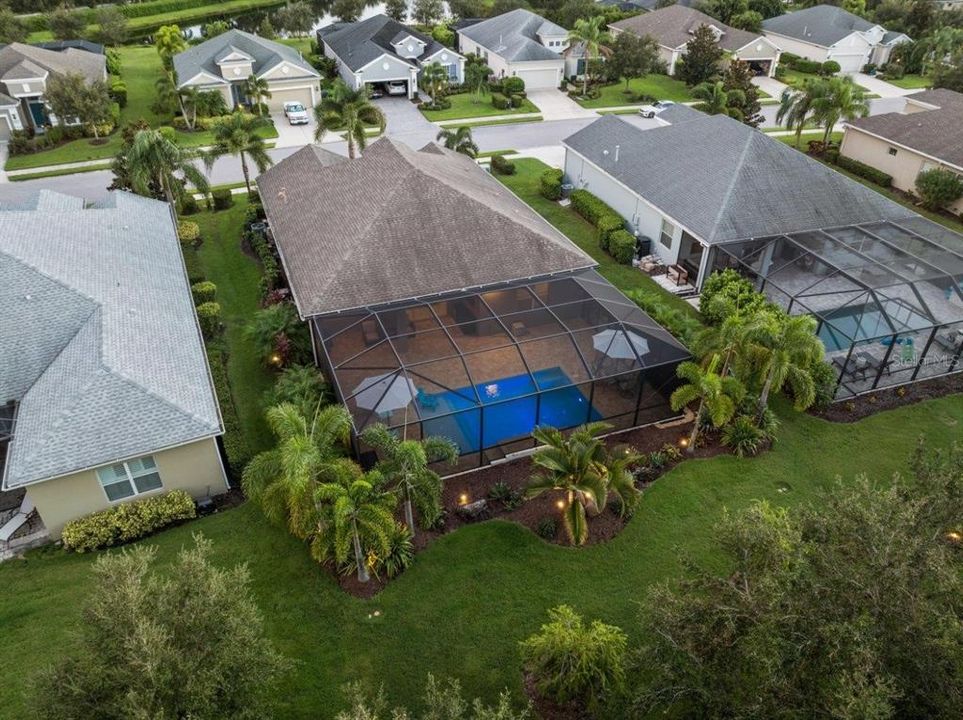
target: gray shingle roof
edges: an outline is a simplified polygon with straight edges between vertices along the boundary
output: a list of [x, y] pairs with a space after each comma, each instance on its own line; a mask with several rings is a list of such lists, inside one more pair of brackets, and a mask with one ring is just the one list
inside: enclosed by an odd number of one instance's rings
[[[320, 30], [318, 34], [319, 39], [327, 43], [345, 65], [354, 71], [358, 70], [387, 53], [407, 64], [417, 66], [420, 60], [428, 57], [445, 48], [442, 44], [410, 27], [381, 14], [358, 22], [341, 24]], [[415, 37], [426, 45], [424, 52], [416, 58], [411, 59], [398, 56], [393, 44], [408, 36]]]
[[673, 5], [640, 15], [624, 19], [612, 24], [613, 28], [629, 32], [641, 36], [650, 35], [661, 45], [673, 49], [688, 43], [695, 31], [702, 25], [709, 25], [717, 28], [723, 33], [717, 44], [725, 50], [735, 51], [759, 39], [759, 34], [727, 26], [718, 20], [692, 8], [679, 5]]
[[300, 311], [303, 317], [591, 267], [594, 261], [469, 158], [431, 145], [417, 152], [386, 137], [372, 144], [360, 159], [329, 164], [309, 145], [259, 176], [258, 187]]
[[[644, 130], [615, 116], [605, 116], [565, 140], [565, 144], [620, 181], [709, 244], [770, 234], [914, 216], [910, 210], [851, 180], [790, 147], [724, 115], [709, 116], [681, 105], [660, 113], [660, 119], [668, 119], [672, 125]], [[619, 161], [615, 162], [614, 146], [619, 145]]]
[[518, 62], [560, 59], [560, 55], [541, 44], [537, 37], [539, 33], [568, 36], [567, 30], [527, 10], [517, 9], [460, 29], [459, 33], [492, 52], [511, 62]]
[[44, 190], [32, 202], [18, 208], [0, 208], [0, 359], [0, 397], [18, 402], [17, 423], [4, 477], [5, 490], [221, 433], [221, 423], [174, 226], [166, 204], [121, 192], [112, 193], [105, 206], [85, 208], [83, 201]]
[[963, 95], [947, 89], [936, 89], [912, 94], [910, 98], [935, 105], [939, 108], [907, 114], [892, 112], [858, 119], [847, 124], [904, 146], [937, 158], [958, 167], [963, 167]]
[[90, 82], [105, 79], [106, 56], [71, 47], [61, 51], [56, 51], [19, 43], [12, 43], [0, 49], [0, 81], [8, 79], [14, 80], [42, 75], [44, 71], [56, 74], [79, 73]]
[[285, 60], [304, 71], [301, 75], [292, 75], [291, 78], [310, 76], [319, 78], [319, 73], [293, 48], [237, 29], [233, 29], [210, 39], [174, 56], [173, 63], [180, 85], [185, 84], [202, 71], [220, 79], [221, 74], [215, 60], [224, 56], [226, 50], [232, 47], [253, 58], [252, 71], [255, 75], [259, 75]]
[[863, 32], [875, 27], [874, 23], [846, 11], [839, 7], [828, 5], [818, 5], [767, 19], [763, 23], [762, 29], [825, 47], [831, 46], [856, 31]]

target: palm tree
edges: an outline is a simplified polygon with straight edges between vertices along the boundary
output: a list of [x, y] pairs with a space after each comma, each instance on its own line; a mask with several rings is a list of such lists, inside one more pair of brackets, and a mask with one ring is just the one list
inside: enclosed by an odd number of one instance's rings
[[151, 129], [137, 131], [126, 158], [131, 186], [135, 193], [149, 197], [153, 196], [151, 185], [162, 190], [165, 199], [176, 214], [176, 201], [180, 200], [185, 193], [185, 181], [191, 183], [200, 193], [208, 194], [209, 184], [206, 177], [192, 162], [196, 155], [180, 147], [157, 130]]
[[777, 315], [773, 313], [761, 313], [747, 330], [747, 339], [752, 343], [753, 363], [764, 380], [759, 399], [758, 411], [760, 419], [768, 406], [769, 395], [773, 392], [779, 392], [787, 383], [793, 392], [795, 409], [802, 411], [811, 406], [815, 400], [815, 385], [810, 369], [824, 358], [825, 348], [816, 334], [816, 319], [809, 315]]
[[589, 67], [590, 61], [597, 58], [602, 54], [608, 54], [609, 50], [606, 44], [610, 41], [610, 36], [605, 29], [606, 23], [604, 16], [598, 15], [588, 19], [580, 18], [576, 21], [574, 27], [569, 32], [568, 40], [571, 46], [581, 43], [585, 45], [585, 72], [583, 76], [583, 95], [587, 95]]
[[412, 506], [416, 504], [423, 523], [430, 526], [440, 514], [442, 482], [438, 474], [429, 468], [429, 464], [440, 461], [455, 462], [458, 457], [458, 448], [450, 439], [442, 437], [425, 437], [420, 440], [402, 440], [380, 423], [364, 430], [360, 438], [378, 451], [380, 459], [376, 466], [388, 483], [403, 500], [406, 524], [414, 538], [416, 531]]
[[213, 128], [214, 145], [202, 156], [209, 172], [218, 158], [229, 155], [239, 155], [248, 195], [251, 191], [249, 171], [247, 161], [248, 157], [253, 161], [259, 173], [263, 173], [274, 162], [268, 154], [264, 139], [257, 133], [258, 129], [266, 124], [265, 120], [251, 115], [237, 109], [229, 118], [215, 124]]
[[438, 101], [444, 97], [444, 92], [449, 80], [448, 70], [438, 62], [434, 62], [423, 66], [420, 77], [422, 87], [430, 96], [432, 100], [432, 104], [437, 105]]
[[479, 149], [473, 140], [472, 135], [471, 128], [467, 126], [463, 126], [456, 129], [442, 129], [438, 134], [436, 138], [438, 141], [442, 141], [446, 148], [468, 156], [472, 158], [476, 157]]
[[252, 73], [245, 81], [245, 93], [256, 106], [258, 116], [263, 116], [263, 100], [271, 98], [272, 94], [269, 89], [269, 85], [266, 79], [258, 77]]
[[348, 145], [348, 156], [353, 160], [356, 156], [356, 147], [363, 151], [367, 145], [366, 124], [377, 124], [381, 133], [385, 131], [386, 119], [381, 110], [370, 102], [369, 92], [366, 86], [358, 90], [352, 90], [339, 78], [334, 84], [331, 92], [314, 110], [317, 124], [315, 138], [319, 142], [329, 129], [344, 129]]
[[743, 113], [737, 106], [745, 103], [746, 99], [745, 93], [741, 90], [737, 89], [726, 90], [723, 81], [717, 81], [713, 83], [707, 82], [696, 86], [692, 91], [692, 97], [703, 101], [694, 107], [699, 110], [711, 115], [724, 114], [740, 121], [743, 119]]
[[739, 369], [743, 366], [749, 346], [746, 336], [748, 332], [749, 320], [736, 312], [727, 317], [720, 325], [707, 327], [696, 336], [693, 348], [694, 355], [703, 358], [705, 366], [716, 354], [722, 358], [722, 366], [719, 374], [725, 377], [731, 369], [736, 368], [735, 376], [740, 377]]
[[338, 458], [338, 449], [350, 436], [351, 418], [344, 406], [336, 405], [316, 408], [310, 421], [294, 404], [285, 403], [268, 409], [266, 416], [269, 426], [277, 439], [275, 447], [254, 457], [242, 473], [242, 485], [247, 496], [261, 505], [268, 518], [279, 523], [285, 523], [292, 534], [302, 539], [307, 538], [317, 526], [318, 518], [314, 493], [323, 471]]
[[671, 407], [677, 411], [698, 399], [699, 403], [686, 451], [693, 453], [696, 446], [703, 412], [707, 412], [710, 421], [714, 427], [721, 427], [730, 421], [735, 414], [738, 405], [745, 393], [742, 384], [734, 377], [722, 375], [718, 371], [722, 359], [717, 354], [712, 356], [705, 367], [690, 361], [680, 364], [677, 369], [677, 375], [687, 381], [673, 392], [670, 398]]
[[812, 100], [813, 116], [825, 126], [823, 144], [828, 144], [833, 127], [841, 119], [850, 121], [869, 115], [869, 104], [862, 89], [852, 81], [850, 77], [839, 76], [826, 79], [819, 87], [820, 93]]
[[384, 556], [390, 550], [390, 537], [395, 528], [393, 511], [397, 503], [397, 496], [384, 490], [385, 479], [377, 470], [364, 474], [355, 463], [346, 460], [331, 466], [330, 471], [331, 480], [318, 485], [315, 496], [321, 507], [321, 529], [312, 545], [316, 558], [331, 553], [335, 562], [340, 565], [346, 562], [353, 551], [359, 582], [367, 582], [370, 578], [366, 553], [371, 552]]
[[795, 129], [795, 145], [798, 150], [800, 146], [802, 132], [811, 116], [813, 96], [805, 91], [795, 91], [787, 88], [781, 95], [779, 108], [776, 115], [777, 124], [785, 123], [786, 127], [791, 130]]
[[473, 103], [478, 103], [482, 95], [488, 91], [488, 80], [492, 74], [492, 69], [487, 65], [482, 62], [471, 62], [465, 65], [465, 84], [471, 92], [473, 97], [472, 99]]
[[198, 111], [198, 105], [202, 102], [201, 97], [201, 91], [195, 86], [187, 86], [177, 90], [177, 99], [181, 109], [181, 112], [188, 130], [193, 131], [195, 127]]

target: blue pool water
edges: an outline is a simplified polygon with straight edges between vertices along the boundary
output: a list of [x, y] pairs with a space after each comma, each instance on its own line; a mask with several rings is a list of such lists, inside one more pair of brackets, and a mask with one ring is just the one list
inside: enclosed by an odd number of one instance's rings
[[[875, 305], [860, 305], [849, 307], [844, 307], [824, 315], [827, 322], [823, 322], [819, 329], [818, 336], [828, 351], [832, 352], [847, 349], [854, 343], [894, 334], [882, 313]], [[885, 301], [887, 314], [898, 332], [911, 332], [918, 328], [931, 324], [928, 320], [904, 303], [894, 300]]]
[[[589, 421], [602, 420], [601, 416], [559, 367], [533, 372], [538, 388], [528, 375], [518, 375], [480, 384], [475, 387], [484, 407], [484, 427], [481, 428], [482, 414], [472, 399], [474, 395], [471, 386], [426, 396], [430, 403], [437, 403], [434, 412], [455, 412], [456, 414], [424, 420], [424, 434], [447, 436], [457, 443], [462, 454], [476, 452], [482, 447], [487, 448], [530, 435], [533, 428], [540, 424], [563, 428], [573, 427]], [[538, 398], [534, 395], [540, 388], [541, 392]]]

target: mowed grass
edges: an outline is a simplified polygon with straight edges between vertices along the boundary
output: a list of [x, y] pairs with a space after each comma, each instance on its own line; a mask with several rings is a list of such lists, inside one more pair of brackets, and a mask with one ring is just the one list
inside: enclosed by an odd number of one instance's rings
[[421, 110], [422, 114], [431, 122], [439, 121], [487, 117], [540, 112], [538, 108], [528, 99], [524, 100], [519, 108], [503, 109], [496, 108], [492, 104], [490, 95], [478, 96], [472, 93], [460, 93], [448, 96], [447, 100], [451, 102], [451, 107], [444, 110]]
[[901, 88], [908, 89], [923, 89], [932, 87], [932, 79], [926, 76], [915, 74], [905, 74], [902, 78], [894, 79], [886, 79], [884, 81]]
[[[676, 102], [687, 102], [693, 99], [689, 89], [684, 82], [665, 75], [657, 74], [650, 74], [643, 78], [632, 79], [629, 83], [629, 90], [636, 94], [646, 94], [658, 100], [670, 100]], [[640, 105], [646, 103], [634, 102], [625, 94], [626, 86], [625, 81], [600, 87], [601, 95], [598, 99], [576, 100], [581, 106], [588, 108], [599, 108], [630, 105]]]

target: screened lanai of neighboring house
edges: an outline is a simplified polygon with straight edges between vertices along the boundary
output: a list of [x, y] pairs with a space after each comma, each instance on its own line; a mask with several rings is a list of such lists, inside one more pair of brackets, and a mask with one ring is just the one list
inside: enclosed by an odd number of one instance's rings
[[963, 371], [963, 237], [920, 216], [895, 221], [869, 223], [749, 239], [717, 246], [710, 266], [713, 271], [731, 266], [756, 282], [757, 289], [792, 314], [811, 314], [818, 322], [817, 333], [826, 348], [827, 359], [838, 372], [837, 400], [877, 389]]
[[668, 398], [677, 384], [675, 369], [689, 354], [683, 346], [593, 269], [544, 280], [524, 281], [312, 318], [330, 378], [352, 415], [356, 431], [381, 422], [406, 437], [445, 436], [457, 443], [461, 457], [455, 471], [470, 469], [534, 446], [530, 431], [539, 423], [568, 429], [592, 420], [605, 420], [618, 430], [673, 417]]

